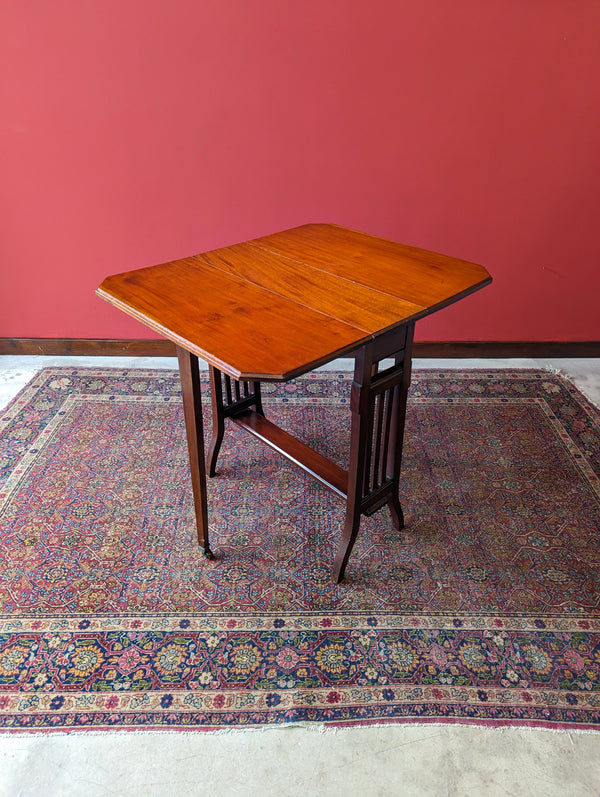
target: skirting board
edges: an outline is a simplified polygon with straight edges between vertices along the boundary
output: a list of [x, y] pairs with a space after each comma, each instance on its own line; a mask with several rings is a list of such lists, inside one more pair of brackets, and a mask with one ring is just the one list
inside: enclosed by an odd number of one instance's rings
[[[576, 358], [600, 357], [600, 341], [416, 341], [413, 345], [413, 356], [420, 358]], [[176, 356], [175, 345], [166, 339], [145, 339], [123, 340], [101, 339], [31, 338], [0, 338], [0, 355], [98, 356]]]

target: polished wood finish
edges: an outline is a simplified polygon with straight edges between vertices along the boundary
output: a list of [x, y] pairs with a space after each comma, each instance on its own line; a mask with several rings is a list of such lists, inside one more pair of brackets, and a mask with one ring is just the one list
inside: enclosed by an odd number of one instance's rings
[[198, 543], [207, 558], [212, 559], [213, 555], [210, 549], [206, 483], [200, 377], [197, 357], [179, 346], [177, 350], [179, 366], [190, 467], [198, 538]]
[[99, 290], [101, 296], [183, 347], [237, 379], [282, 381], [310, 370], [336, 356], [349, 353], [369, 337], [368, 333], [311, 308], [294, 302], [252, 283], [191, 258], [176, 262], [131, 272], [106, 279]]
[[312, 475], [344, 499], [347, 495], [347, 474], [340, 467], [323, 456], [267, 419], [264, 414], [259, 382], [238, 382], [223, 374], [213, 366], [209, 366], [210, 376], [213, 425], [213, 435], [208, 458], [209, 464], [209, 476], [215, 476], [218, 456], [224, 433], [224, 422], [227, 417], [235, 423]]
[[[361, 514], [371, 515], [385, 504], [389, 505], [393, 526], [399, 531], [404, 525], [404, 516], [398, 495], [407, 397], [411, 373], [411, 348], [415, 324], [410, 324], [399, 334], [393, 331], [379, 339], [377, 348], [374, 342], [366, 345], [356, 354], [354, 378], [351, 390], [351, 440], [347, 503], [344, 529], [333, 567], [333, 579], [339, 583], [343, 578], [346, 566], [359, 530]], [[380, 360], [393, 358], [393, 365], [380, 372]], [[402, 341], [402, 349], [397, 349], [400, 337]]]
[[206, 263], [224, 272], [249, 281], [304, 306], [308, 306], [315, 310], [367, 333], [396, 324], [399, 317], [409, 316], [420, 311], [421, 307], [381, 291], [357, 283], [352, 279], [329, 273], [308, 263], [300, 263], [281, 254], [276, 254], [251, 244], [241, 244], [226, 249], [210, 252], [196, 258], [200, 262]]
[[[213, 431], [208, 460], [208, 474], [214, 477], [227, 418], [231, 420], [296, 463], [346, 500], [346, 520], [332, 571], [335, 581], [342, 580], [362, 518], [388, 504], [394, 526], [400, 530], [405, 522], [398, 494], [406, 403], [411, 371], [411, 351], [415, 321], [490, 283], [492, 277], [479, 265], [391, 242], [333, 225], [309, 225], [170, 263], [107, 277], [97, 294], [174, 342], [178, 353], [199, 542], [205, 553], [211, 557], [206, 501], [206, 482], [198, 356], [209, 362], [213, 419]], [[356, 358], [351, 395], [351, 453], [347, 472], [271, 422], [263, 412], [260, 381], [284, 381], [346, 354]], [[382, 369], [383, 359], [393, 364]]]
[[490, 283], [492, 278], [483, 267], [473, 263], [401, 244], [335, 225], [314, 224], [267, 236], [251, 242], [255, 247], [295, 260], [299, 264], [306, 264], [360, 285], [400, 299], [418, 308], [417, 312], [408, 313], [402, 318], [403, 322], [416, 320]]
[[238, 381], [232, 380], [230, 376], [222, 373], [212, 365], [209, 368], [211, 391], [211, 397], [213, 424], [213, 434], [208, 456], [209, 468], [209, 476], [215, 476], [218, 456], [224, 434], [225, 424], [225, 419], [229, 417], [235, 420], [235, 416], [253, 408], [254, 413], [260, 416], [264, 415], [262, 405], [260, 382]]
[[[337, 582], [341, 581], [359, 530], [361, 516], [372, 514], [388, 503], [394, 527], [399, 531], [404, 525], [404, 516], [398, 495], [406, 405], [411, 369], [411, 346], [415, 324], [390, 331], [360, 348], [356, 355], [354, 379], [351, 390], [351, 449], [349, 471], [345, 470], [273, 423], [264, 414], [260, 393], [260, 383], [236, 382], [210, 365], [213, 420], [213, 435], [209, 456], [209, 475], [214, 477], [219, 452], [224, 432], [224, 420], [228, 418], [293, 462], [346, 501], [346, 521], [332, 573]], [[392, 358], [393, 364], [380, 371], [380, 361]]]
[[174, 262], [107, 277], [97, 291], [100, 296], [237, 380], [284, 381], [348, 353], [390, 329], [416, 320], [488, 284], [492, 279], [483, 267], [465, 261], [434, 254], [333, 225], [308, 225]]
[[[413, 358], [457, 359], [476, 358], [480, 359], [505, 358], [600, 358], [600, 341], [415, 341], [413, 345]], [[176, 357], [176, 345], [167, 339], [91, 339], [49, 338], [0, 338], [0, 355], [30, 356], [35, 355], [64, 356], [128, 356], [151, 357]]]
[[247, 411], [232, 417], [234, 422], [274, 449], [311, 475], [342, 498], [347, 498], [347, 484], [348, 480], [346, 472], [340, 467], [273, 423], [268, 419], [254, 411]]

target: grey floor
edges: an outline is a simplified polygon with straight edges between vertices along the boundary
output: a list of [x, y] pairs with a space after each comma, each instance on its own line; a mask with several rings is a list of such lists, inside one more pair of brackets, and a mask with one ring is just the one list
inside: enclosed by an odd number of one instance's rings
[[[215, 733], [121, 733], [39, 736], [0, 736], [0, 795], [27, 795], [161, 797], [178, 797], [186, 795], [266, 795], [442, 795], [595, 795], [600, 795], [600, 733], [557, 732], [525, 729], [486, 729], [452, 725], [389, 726], [331, 730], [311, 726]], [[0, 357], [0, 409], [40, 368], [52, 365], [106, 367], [176, 367], [176, 360], [164, 358], [5, 357]], [[413, 367], [440, 368], [548, 367], [570, 376], [593, 403], [600, 407], [600, 360], [416, 360]], [[350, 361], [337, 361], [335, 368], [350, 368]]]

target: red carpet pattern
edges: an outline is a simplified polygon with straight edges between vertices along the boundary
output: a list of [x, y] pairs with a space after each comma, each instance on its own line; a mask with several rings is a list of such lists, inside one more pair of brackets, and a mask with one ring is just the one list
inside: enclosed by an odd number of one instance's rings
[[[0, 727], [9, 730], [109, 728], [210, 728], [309, 721], [344, 724], [395, 721], [442, 721], [594, 728], [600, 726], [600, 415], [568, 381], [544, 371], [419, 371], [410, 392], [401, 495], [407, 527], [395, 532], [386, 509], [364, 521], [343, 584], [331, 583], [330, 569], [343, 521], [344, 502], [234, 426], [226, 433], [217, 478], [209, 480], [209, 514], [215, 562], [206, 561], [197, 550], [178, 377], [175, 372], [108, 369], [46, 369], [26, 387], [0, 419]], [[283, 426], [344, 466], [348, 455], [349, 375], [321, 372], [279, 386], [264, 385], [265, 410]]]

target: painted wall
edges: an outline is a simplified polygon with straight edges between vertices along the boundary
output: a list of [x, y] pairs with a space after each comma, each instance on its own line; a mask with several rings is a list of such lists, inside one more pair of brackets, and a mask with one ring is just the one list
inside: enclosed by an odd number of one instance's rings
[[495, 278], [494, 286], [418, 325], [419, 339], [566, 340], [600, 339], [600, 100], [600, 3], [592, 0], [181, 0], [5, 0], [0, 11], [0, 229], [0, 337], [152, 337], [152, 333], [93, 296], [104, 275], [172, 259], [311, 221], [330, 221], [485, 264]]

